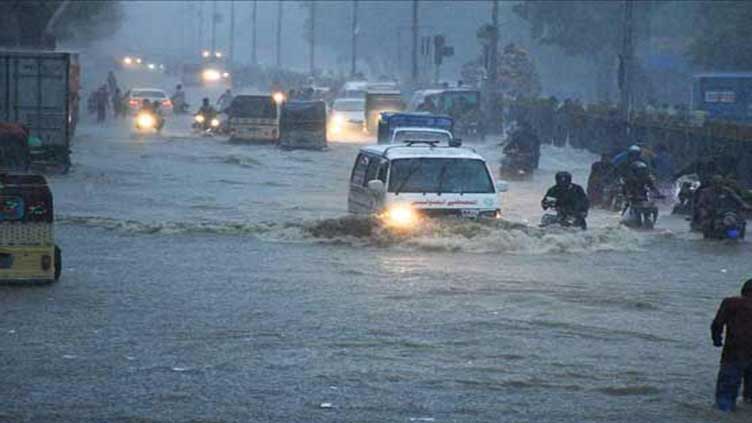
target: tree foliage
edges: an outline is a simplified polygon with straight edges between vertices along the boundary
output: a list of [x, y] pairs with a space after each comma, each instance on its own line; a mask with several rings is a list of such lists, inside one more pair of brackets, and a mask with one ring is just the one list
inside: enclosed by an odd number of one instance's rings
[[693, 63], [708, 70], [752, 70], [752, 49], [748, 46], [752, 36], [752, 2], [738, 1], [704, 1], [696, 8], [695, 28], [689, 47], [688, 56]]
[[[114, 33], [122, 18], [122, 10], [119, 1], [71, 1], [58, 20], [52, 32], [60, 40], [72, 40], [84, 42], [89, 42], [106, 35]], [[39, 42], [48, 23], [63, 1], [59, 0], [38, 1], [26, 0], [17, 0], [0, 2], [0, 14], [3, 18], [3, 32], [0, 43], [8, 45], [15, 45], [32, 46]]]

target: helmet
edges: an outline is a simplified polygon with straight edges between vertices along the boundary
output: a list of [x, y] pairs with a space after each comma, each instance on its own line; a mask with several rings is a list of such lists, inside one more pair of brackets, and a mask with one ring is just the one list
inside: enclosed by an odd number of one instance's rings
[[202, 104], [207, 104], [209, 103], [209, 99], [210, 98], [206, 97], [204, 98], [203, 98], [202, 102], [204, 103]]
[[630, 166], [632, 170], [633, 171], [637, 173], [638, 172], [643, 172], [647, 171], [648, 167], [647, 164], [642, 161], [637, 161], [633, 162]]
[[637, 145], [633, 145], [631, 146], [630, 146], [627, 152], [628, 157], [633, 160], [636, 160], [640, 158], [641, 154], [641, 150], [639, 146]]
[[566, 171], [560, 171], [556, 173], [555, 177], [556, 185], [559, 186], [563, 187], [567, 187], [571, 185], [572, 179], [572, 174]]
[[634, 144], [628, 148], [628, 151], [631, 153], [635, 152], [639, 153], [641, 152], [641, 148], [638, 145]]

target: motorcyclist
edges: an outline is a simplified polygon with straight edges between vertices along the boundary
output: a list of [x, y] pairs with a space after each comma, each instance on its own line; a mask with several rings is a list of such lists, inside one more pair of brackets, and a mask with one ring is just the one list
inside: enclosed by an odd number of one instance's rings
[[142, 103], [141, 107], [137, 113], [137, 115], [142, 113], [146, 113], [152, 115], [156, 119], [155, 128], [160, 132], [164, 125], [165, 121], [161, 110], [159, 106], [159, 102], [157, 101], [150, 102], [148, 99], [144, 99]]
[[642, 160], [642, 149], [637, 145], [631, 145], [626, 152], [621, 153], [614, 157], [612, 161], [615, 171], [616, 176], [622, 178], [626, 178], [630, 176], [632, 163]]
[[209, 98], [203, 98], [202, 105], [198, 111], [196, 115], [200, 115], [204, 117], [204, 121], [200, 123], [202, 129], [206, 129], [210, 127], [211, 120], [215, 118], [218, 114], [217, 110], [212, 106], [211, 106]]
[[[570, 216], [575, 218], [575, 225], [585, 229], [587, 228], [586, 219], [589, 208], [589, 200], [582, 187], [576, 184], [572, 183], [572, 175], [568, 172], [564, 171], [556, 172], [555, 179], [556, 183], [553, 187], [549, 188], [541, 202], [542, 208], [546, 210], [551, 207], [555, 207], [560, 216]], [[555, 206], [551, 204], [550, 199], [555, 199]]]
[[[741, 296], [724, 298], [711, 325], [711, 335], [714, 347], [723, 347], [715, 394], [717, 407], [723, 411], [735, 411], [737, 397], [743, 377], [748, 377], [752, 371], [752, 279], [745, 282], [741, 290]], [[751, 392], [745, 391], [745, 400], [750, 400]], [[724, 327], [726, 336], [724, 341]]]
[[603, 153], [599, 161], [594, 162], [591, 167], [591, 171], [588, 179], [587, 190], [587, 194], [592, 204], [600, 206], [607, 206], [609, 198], [607, 199], [604, 191], [613, 181], [614, 166], [608, 153]]
[[648, 198], [648, 194], [652, 192], [657, 197], [663, 197], [657, 188], [655, 181], [646, 163], [638, 160], [632, 163], [630, 167], [630, 172], [623, 178], [623, 193], [629, 202], [644, 200]]
[[171, 100], [174, 106], [174, 110], [180, 113], [183, 113], [187, 111], [187, 107], [185, 91], [182, 89], [182, 85], [178, 84], [173, 95], [172, 94]]
[[541, 143], [540, 140], [528, 122], [524, 120], [520, 122], [520, 127], [511, 134], [509, 143], [504, 147], [503, 152], [507, 155], [518, 155], [524, 158], [527, 164], [530, 169], [537, 169], [539, 164]]
[[752, 208], [742, 200], [740, 196], [725, 184], [721, 175], [715, 175], [710, 178], [710, 185], [701, 191], [699, 195], [696, 207], [697, 214], [699, 218], [699, 224], [704, 234], [711, 237], [716, 233], [718, 220], [725, 212], [733, 212], [739, 215], [742, 210], [749, 210]]

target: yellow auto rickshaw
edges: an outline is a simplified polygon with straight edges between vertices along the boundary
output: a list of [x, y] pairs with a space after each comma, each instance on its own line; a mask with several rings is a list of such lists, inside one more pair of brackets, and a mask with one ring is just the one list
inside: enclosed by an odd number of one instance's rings
[[59, 279], [62, 267], [61, 252], [54, 240], [53, 218], [54, 219], [52, 195], [45, 178], [41, 175], [11, 174], [0, 174], [0, 281], [54, 282]]

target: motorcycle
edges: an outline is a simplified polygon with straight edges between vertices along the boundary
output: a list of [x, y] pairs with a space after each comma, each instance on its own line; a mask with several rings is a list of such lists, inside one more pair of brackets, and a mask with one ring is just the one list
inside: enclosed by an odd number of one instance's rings
[[206, 114], [198, 113], [194, 117], [194, 122], [192, 126], [194, 131], [200, 133], [204, 135], [212, 135], [220, 132], [221, 122], [218, 115], [211, 116]]
[[585, 216], [578, 216], [574, 214], [562, 212], [557, 206], [557, 200], [554, 198], [547, 197], [544, 202], [546, 209], [555, 211], [555, 213], [547, 212], [542, 216], [539, 227], [546, 227], [554, 225], [558, 225], [562, 227], [578, 227], [584, 229], [586, 228]]
[[145, 110], [141, 110], [135, 115], [134, 122], [135, 128], [138, 133], [144, 133], [153, 132], [160, 133], [164, 124], [164, 118], [156, 113]]
[[650, 230], [654, 228], [656, 222], [658, 217], [658, 208], [655, 204], [654, 200], [650, 198], [635, 198], [628, 201], [622, 214], [624, 218], [621, 223], [626, 226], [635, 229], [646, 229]]
[[745, 218], [735, 211], [729, 210], [718, 214], [708, 226], [703, 229], [703, 239], [713, 239], [722, 240], [726, 239], [731, 240], [744, 240], [746, 233], [746, 223]]
[[603, 208], [616, 212], [621, 212], [624, 208], [626, 200], [622, 188], [622, 180], [618, 180], [604, 186], [603, 191], [604, 204]]
[[534, 163], [533, 157], [529, 154], [521, 153], [517, 151], [511, 151], [506, 153], [501, 160], [499, 173], [502, 178], [513, 180], [523, 180], [532, 178], [534, 170], [533, 162]]

